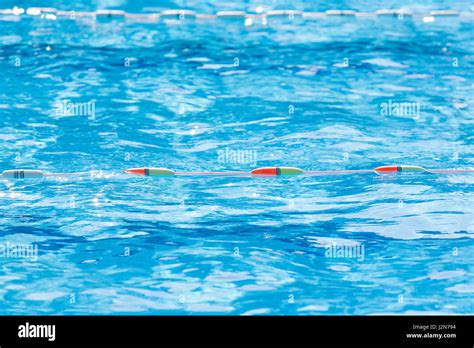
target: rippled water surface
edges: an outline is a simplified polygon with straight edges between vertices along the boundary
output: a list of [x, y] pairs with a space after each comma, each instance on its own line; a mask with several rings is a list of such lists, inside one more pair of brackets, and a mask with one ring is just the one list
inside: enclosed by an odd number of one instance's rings
[[[197, 171], [251, 170], [262, 166], [285, 165], [311, 170], [368, 169], [390, 164], [412, 164], [432, 168], [474, 168], [474, 118], [473, 114], [474, 40], [472, 19], [448, 18], [431, 21], [391, 18], [354, 19], [337, 17], [314, 21], [275, 19], [266, 24], [237, 20], [197, 22], [190, 20], [148, 24], [113, 21], [21, 19], [0, 19], [0, 169], [35, 168], [50, 172], [91, 172], [79, 178], [12, 181], [0, 180], [0, 246], [26, 244], [38, 247], [38, 259], [0, 257], [0, 314], [292, 314], [473, 313], [474, 197], [474, 174], [408, 174], [396, 176], [361, 175], [281, 178], [160, 178], [125, 176], [122, 169], [145, 166]], [[469, 1], [433, 2], [426, 5], [388, 1], [359, 2], [343, 1], [334, 7], [322, 2], [161, 2], [155, 1], [83, 1], [75, 10], [110, 8], [138, 12], [187, 7], [203, 13], [233, 9], [254, 12], [257, 6], [322, 11], [335, 8], [371, 11], [382, 8], [404, 8], [418, 13], [440, 8], [473, 11]], [[360, 247], [357, 257], [327, 255], [332, 247]], [[22, 6], [38, 5], [70, 9], [67, 1], [22, 1]], [[415, 112], [387, 112], [388, 103], [409, 103], [416, 106]], [[81, 112], [60, 112], [65, 102], [94, 106]], [[0, 0], [1, 8], [13, 7], [16, 2]]]

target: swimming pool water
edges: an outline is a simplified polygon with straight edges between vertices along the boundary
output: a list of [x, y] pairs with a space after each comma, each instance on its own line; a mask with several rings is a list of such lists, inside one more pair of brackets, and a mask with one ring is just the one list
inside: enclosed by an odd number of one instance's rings
[[[433, 168], [474, 168], [473, 124], [474, 42], [472, 21], [456, 18], [428, 21], [392, 18], [372, 19], [331, 18], [315, 21], [280, 19], [263, 24], [231, 20], [203, 22], [172, 21], [149, 24], [114, 21], [56, 21], [26, 18], [19, 21], [0, 19], [0, 169], [31, 168], [52, 172], [92, 172], [81, 178], [14, 181], [0, 180], [0, 246], [27, 244], [38, 248], [38, 258], [0, 257], [0, 314], [404, 314], [473, 314], [474, 197], [473, 174], [411, 174], [395, 176], [364, 175], [279, 178], [148, 178], [122, 175], [125, 168], [150, 166], [195, 171], [251, 170], [263, 166], [287, 165], [309, 170], [371, 169], [381, 165], [410, 164]], [[361, 2], [343, 1], [332, 7], [324, 2], [157, 2], [107, 1], [82, 1], [75, 10], [120, 9], [134, 13], [171, 8], [190, 8], [202, 13], [213, 13], [219, 10], [294, 9], [321, 11], [336, 8], [363, 11], [402, 7], [418, 13], [440, 8], [473, 11], [468, 1], [399, 4], [392, 1]], [[21, 6], [44, 6], [70, 9], [65, 1], [22, 2]], [[337, 255], [338, 249], [358, 251], [353, 255]], [[2, 9], [19, 4], [2, 0]]]

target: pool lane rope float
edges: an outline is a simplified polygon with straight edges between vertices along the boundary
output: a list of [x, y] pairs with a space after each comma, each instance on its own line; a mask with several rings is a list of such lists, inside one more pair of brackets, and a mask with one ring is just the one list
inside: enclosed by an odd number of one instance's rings
[[25, 18], [38, 18], [44, 20], [66, 20], [77, 21], [84, 18], [89, 18], [95, 21], [112, 20], [136, 22], [149, 24], [161, 21], [177, 21], [181, 22], [187, 20], [243, 20], [247, 27], [260, 20], [263, 25], [273, 18], [281, 18], [311, 20], [319, 20], [332, 17], [359, 18], [387, 18], [394, 17], [399, 19], [412, 18], [420, 18], [425, 22], [433, 22], [437, 18], [458, 18], [472, 20], [474, 13], [470, 11], [442, 10], [433, 10], [422, 13], [412, 12], [406, 9], [379, 9], [371, 12], [337, 9], [331, 9], [323, 12], [311, 11], [302, 11], [294, 9], [280, 10], [264, 10], [264, 6], [257, 6], [256, 13], [241, 11], [218, 11], [214, 13], [200, 13], [187, 9], [166, 9], [159, 12], [131, 13], [121, 10], [112, 10], [104, 9], [93, 11], [80, 11], [64, 10], [48, 7], [37, 7], [23, 8], [15, 6], [12, 8], [0, 9], [0, 20], [7, 20]]
[[[255, 169], [249, 172], [243, 171], [203, 172], [205, 171], [192, 172], [190, 171], [175, 171], [165, 168], [136, 168], [126, 169], [123, 173], [134, 175], [160, 177], [183, 176], [242, 176], [263, 177], [304, 175], [311, 176], [321, 176], [342, 175], [375, 173], [380, 175], [408, 173], [436, 173], [441, 174], [470, 173], [474, 173], [474, 169], [426, 169], [420, 166], [406, 165], [391, 165], [378, 167], [374, 169], [350, 170], [334, 170], [312, 171], [305, 171], [301, 168], [281, 166], [283, 167], [263, 167]], [[47, 177], [67, 177], [91, 174], [88, 172], [64, 173], [46, 173], [39, 170], [19, 169], [13, 170], [5, 170], [0, 176], [6, 179], [37, 179]]]

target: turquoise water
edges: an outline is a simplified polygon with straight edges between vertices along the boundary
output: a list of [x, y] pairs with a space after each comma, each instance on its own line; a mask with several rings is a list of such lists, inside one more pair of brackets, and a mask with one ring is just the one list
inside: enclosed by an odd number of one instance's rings
[[[473, 112], [474, 50], [473, 23], [465, 19], [449, 18], [432, 21], [390, 18], [369, 19], [331, 18], [315, 21], [278, 19], [264, 25], [240, 20], [197, 23], [192, 21], [145, 24], [103, 20], [97, 23], [34, 19], [10, 20], [0, 20], [0, 170], [19, 168], [41, 169], [47, 172], [89, 172], [82, 177], [16, 181], [0, 181], [0, 314], [399, 314], [473, 314], [474, 174], [410, 174], [395, 176], [365, 175], [280, 178], [148, 178], [123, 175], [122, 169], [145, 166], [197, 171], [249, 171], [258, 167], [278, 165], [296, 166], [306, 170], [369, 169], [382, 165], [410, 164], [433, 168], [474, 168]], [[83, 1], [75, 10], [111, 8], [137, 12], [185, 7], [204, 13], [233, 9], [254, 12], [260, 4], [265, 9], [295, 8], [303, 10], [352, 9], [362, 11], [402, 7], [418, 13], [440, 8], [473, 11], [468, 1], [399, 4], [393, 1], [321, 3], [305, 2], [157, 2]], [[1, 252], [14, 245], [28, 245], [38, 252], [25, 259]], [[65, 1], [23, 1], [21, 6], [45, 6], [70, 9]], [[11, 1], [0, 1], [2, 9], [19, 5]]]

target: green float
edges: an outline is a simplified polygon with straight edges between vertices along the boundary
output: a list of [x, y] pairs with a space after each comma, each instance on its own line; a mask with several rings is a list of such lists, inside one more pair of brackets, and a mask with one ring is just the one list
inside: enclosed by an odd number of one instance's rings
[[304, 172], [302, 169], [294, 167], [277, 167], [279, 173], [277, 174], [280, 175], [296, 175], [303, 174]]
[[400, 168], [402, 172], [424, 172], [427, 170], [423, 168], [424, 167], [409, 165], [401, 165]]
[[164, 168], [149, 168], [148, 171], [149, 172], [145, 175], [154, 176], [172, 176], [176, 174], [172, 171], [168, 169]]

